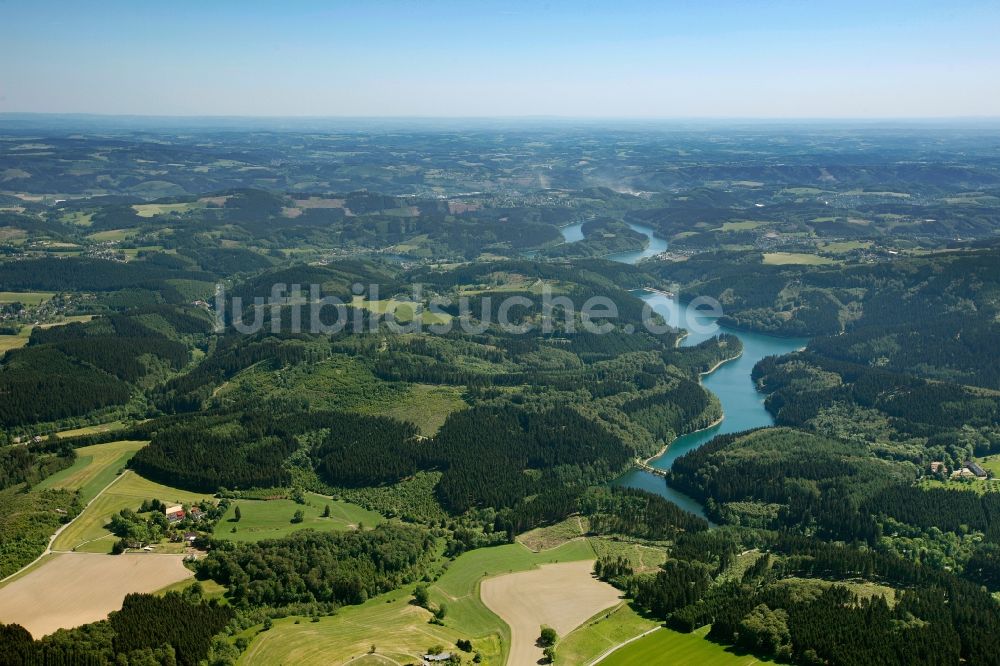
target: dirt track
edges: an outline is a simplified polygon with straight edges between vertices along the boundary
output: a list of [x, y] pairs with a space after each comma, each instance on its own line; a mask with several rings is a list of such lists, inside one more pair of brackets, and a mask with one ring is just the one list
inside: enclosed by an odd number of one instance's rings
[[484, 604], [503, 619], [511, 628], [509, 666], [531, 666], [542, 660], [542, 649], [535, 644], [542, 625], [551, 626], [562, 637], [603, 609], [613, 606], [619, 602], [619, 592], [611, 586], [592, 577], [593, 560], [544, 565], [534, 570], [509, 574], [485, 580], [481, 583], [480, 593]]
[[105, 618], [111, 610], [119, 610], [126, 594], [132, 592], [151, 592], [193, 575], [183, 564], [183, 555], [149, 554], [125, 554], [117, 556], [85, 553], [56, 553], [35, 569], [0, 589], [0, 623], [20, 623], [36, 638], [49, 634], [60, 628], [70, 628]]

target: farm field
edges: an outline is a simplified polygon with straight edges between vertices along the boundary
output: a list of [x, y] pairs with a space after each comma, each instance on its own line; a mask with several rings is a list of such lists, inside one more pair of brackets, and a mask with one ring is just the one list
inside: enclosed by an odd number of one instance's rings
[[76, 449], [77, 458], [73, 465], [50, 476], [38, 484], [38, 488], [62, 488], [81, 491], [81, 503], [87, 503], [115, 478], [118, 472], [137, 451], [146, 445], [146, 441], [136, 441], [127, 440], [83, 447]]
[[734, 222], [725, 222], [721, 228], [723, 232], [752, 230], [762, 226], [766, 223], [757, 221], [738, 221]]
[[621, 602], [613, 608], [601, 611], [568, 634], [560, 638], [556, 648], [558, 661], [567, 664], [589, 664], [613, 648], [659, 626], [658, 622], [643, 617], [625, 602]]
[[165, 502], [175, 502], [180, 503], [198, 501], [205, 498], [205, 494], [193, 493], [155, 483], [140, 476], [130, 470], [126, 470], [109, 489], [94, 500], [73, 523], [68, 526], [58, 537], [51, 547], [56, 551], [67, 551], [76, 550], [84, 552], [110, 553], [114, 540], [110, 532], [104, 528], [111, 516], [124, 508], [138, 509], [144, 499], [155, 498]]
[[126, 424], [121, 421], [112, 421], [114, 422], [104, 423], [61, 431], [56, 433], [57, 437], [62, 438], [68, 438], [94, 434], [98, 434], [108, 432], [115, 430], [123, 429]]
[[36, 568], [0, 589], [0, 622], [21, 624], [36, 638], [49, 634], [60, 628], [69, 628], [105, 618], [110, 611], [119, 609], [126, 594], [133, 592], [150, 592], [192, 576], [192, 572], [184, 567], [181, 555], [141, 554], [127, 554], [116, 556], [82, 553], [59, 553], [51, 556]]
[[121, 229], [115, 229], [92, 233], [87, 236], [88, 239], [95, 242], [111, 242], [124, 240], [135, 234], [135, 230]]
[[846, 253], [855, 250], [871, 248], [872, 241], [843, 241], [831, 242], [823, 242], [818, 246], [821, 251], [832, 253]]
[[763, 254], [763, 263], [771, 265], [824, 265], [837, 263], [835, 260], [817, 255], [805, 253], [777, 252]]
[[0, 356], [10, 350], [22, 348], [28, 343], [30, 335], [31, 327], [25, 325], [17, 335], [0, 335]]
[[483, 579], [500, 574], [531, 569], [546, 563], [593, 560], [593, 551], [585, 540], [578, 540], [542, 553], [533, 553], [519, 543], [474, 550], [458, 557], [429, 589], [433, 606], [447, 603], [448, 611], [443, 626], [428, 624], [431, 613], [410, 603], [412, 586], [374, 598], [361, 605], [342, 608], [337, 615], [314, 622], [304, 621], [296, 625], [293, 618], [277, 620], [270, 631], [257, 634], [250, 646], [240, 660], [240, 664], [275, 663], [292, 663], [307, 666], [345, 663], [366, 654], [374, 642], [377, 655], [389, 658], [398, 663], [415, 662], [431, 645], [440, 644], [447, 650], [454, 650], [454, 642], [461, 638], [472, 640], [474, 649], [484, 656], [483, 664], [495, 666], [504, 663], [510, 643], [509, 629], [479, 598], [479, 585]]
[[705, 627], [688, 634], [680, 633], [666, 628], [658, 630], [615, 651], [599, 662], [600, 666], [646, 666], [650, 664], [669, 664], [673, 666], [748, 666], [762, 662], [752, 655], [740, 655], [729, 651], [722, 646], [705, 639], [709, 627]]
[[567, 634], [598, 612], [614, 606], [620, 601], [620, 593], [616, 588], [592, 577], [593, 561], [581, 561], [548, 564], [534, 570], [509, 574], [487, 579], [482, 582], [480, 592], [483, 603], [505, 621], [510, 628], [510, 663], [515, 664], [535, 664], [543, 657], [542, 648], [536, 645], [541, 625], [550, 626], [560, 635]]
[[203, 208], [206, 204], [200, 201], [196, 202], [180, 203], [162, 203], [138, 204], [131, 206], [138, 216], [144, 218], [149, 218], [170, 213], [181, 213], [198, 208]]
[[[222, 520], [217, 524], [215, 536], [220, 539], [235, 541], [258, 541], [262, 539], [284, 537], [298, 530], [311, 528], [322, 531], [356, 529], [360, 524], [371, 528], [385, 519], [379, 514], [343, 501], [329, 499], [309, 492], [305, 506], [288, 499], [270, 500], [237, 500], [230, 506]], [[289, 521], [297, 510], [303, 510], [304, 522], [294, 524]], [[233, 519], [237, 505], [241, 512], [241, 520], [235, 523]], [[331, 516], [327, 518], [321, 517], [325, 506], [330, 506]]]
[[0, 304], [6, 304], [19, 302], [25, 305], [36, 306], [46, 302], [56, 295], [52, 292], [22, 292], [0, 291]]

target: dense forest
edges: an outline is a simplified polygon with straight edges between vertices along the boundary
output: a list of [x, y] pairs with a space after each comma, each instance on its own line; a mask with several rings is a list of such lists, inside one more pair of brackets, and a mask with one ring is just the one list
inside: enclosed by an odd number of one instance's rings
[[[381, 526], [372, 530], [337, 533], [300, 532], [288, 538], [248, 544], [219, 543], [199, 565], [198, 575], [229, 586], [232, 603], [247, 606], [265, 605], [277, 607], [293, 604], [323, 603], [328, 607], [361, 603], [374, 596], [420, 579], [434, 555], [434, 537], [423, 529], [406, 526]], [[274, 577], [275, 570], [285, 572], [281, 577]]]

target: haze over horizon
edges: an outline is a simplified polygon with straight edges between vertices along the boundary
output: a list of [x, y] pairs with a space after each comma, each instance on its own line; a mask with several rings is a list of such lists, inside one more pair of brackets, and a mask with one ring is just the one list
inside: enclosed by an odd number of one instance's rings
[[646, 119], [898, 119], [1000, 117], [1000, 87], [995, 82], [1000, 66], [1000, 5], [970, 0], [944, 4], [929, 2], [844, 2], [830, 9], [787, 0], [748, 5], [727, 0], [709, 5], [685, 2], [547, 3], [486, 2], [469, 5], [451, 0], [424, 4], [399, 0], [358, 5], [304, 2], [288, 7], [226, 1], [206, 6], [187, 1], [155, 6], [113, 1], [96, 8], [68, 2], [37, 4], [18, 1], [0, 3], [0, 20], [9, 29], [0, 47], [0, 113], [76, 113], [169, 116], [317, 117], [536, 117]]

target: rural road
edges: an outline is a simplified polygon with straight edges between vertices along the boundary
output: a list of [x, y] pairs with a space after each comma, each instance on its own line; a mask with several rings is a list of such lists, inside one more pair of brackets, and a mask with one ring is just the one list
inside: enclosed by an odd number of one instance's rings
[[589, 662], [586, 666], [594, 666], [616, 651], [635, 641], [645, 637], [650, 634], [661, 629], [661, 626], [657, 626], [612, 647], [606, 650], [597, 657]]
[[89, 506], [107, 491], [107, 490], [121, 479], [132, 471], [126, 469], [123, 473], [117, 476], [89, 500], [75, 517], [66, 523], [60, 526], [50, 537], [47, 545], [42, 554], [26, 565], [15, 572], [0, 580], [0, 586], [33, 566], [45, 557], [53, 552], [52, 545], [62, 532], [80, 518]]

